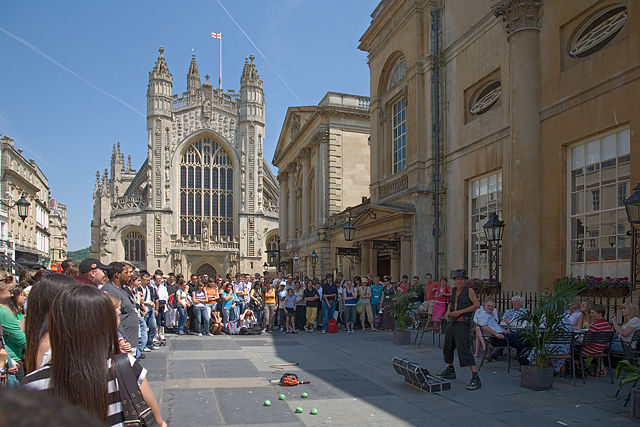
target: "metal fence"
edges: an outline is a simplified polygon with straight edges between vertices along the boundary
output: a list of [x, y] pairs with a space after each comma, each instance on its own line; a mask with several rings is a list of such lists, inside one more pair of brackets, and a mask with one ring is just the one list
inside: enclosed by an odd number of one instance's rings
[[[487, 298], [494, 298], [498, 312], [502, 314], [506, 310], [511, 308], [511, 297], [516, 296], [524, 297], [524, 307], [530, 310], [537, 308], [540, 302], [540, 292], [501, 291], [498, 295], [494, 294], [480, 294], [479, 298], [481, 302]], [[626, 297], [607, 297], [603, 296], [597, 297], [578, 296], [579, 301], [589, 300], [596, 304], [601, 304], [607, 308], [605, 319], [609, 320], [610, 314], [618, 313], [618, 321], [622, 321], [620, 307], [624, 303], [634, 303], [639, 297], [633, 295]]]

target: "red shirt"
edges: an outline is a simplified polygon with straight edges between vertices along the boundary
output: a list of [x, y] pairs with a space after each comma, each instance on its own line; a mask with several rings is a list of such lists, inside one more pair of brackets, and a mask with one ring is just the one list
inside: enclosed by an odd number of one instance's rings
[[435, 291], [440, 287], [438, 282], [433, 282], [432, 280], [431, 284], [425, 285], [424, 284], [425, 301], [431, 300], [435, 299]]
[[410, 287], [410, 283], [408, 282], [404, 282], [400, 281], [402, 282], [398, 282], [397, 287], [398, 288], [401, 295], [403, 295], [407, 293]]
[[[607, 332], [612, 331], [612, 327], [606, 320], [602, 319], [597, 319], [591, 323], [588, 329], [589, 332]], [[606, 346], [603, 344], [588, 344], [584, 346], [583, 353], [589, 356], [596, 356], [602, 354]]]

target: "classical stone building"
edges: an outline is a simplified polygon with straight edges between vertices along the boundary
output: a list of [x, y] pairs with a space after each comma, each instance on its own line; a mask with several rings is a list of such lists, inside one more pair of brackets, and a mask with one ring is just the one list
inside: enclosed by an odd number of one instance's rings
[[[458, 267], [466, 267], [472, 276], [488, 278], [487, 247], [482, 228], [489, 214], [496, 211], [506, 224], [502, 245], [501, 279], [506, 288], [536, 290], [550, 285], [555, 278], [565, 275], [629, 276], [630, 242], [626, 232], [629, 228], [621, 202], [640, 179], [639, 107], [640, 63], [637, 44], [640, 33], [640, 4], [629, 0], [527, 0], [475, 1], [470, 9], [468, 0], [382, 0], [373, 13], [371, 23], [362, 38], [360, 49], [369, 52], [371, 87], [371, 209], [377, 214], [374, 221], [365, 209], [356, 221], [356, 242], [365, 247], [373, 240], [396, 241], [391, 271], [422, 275], [439, 263], [438, 276]], [[387, 262], [377, 250], [370, 250], [368, 267], [377, 272], [388, 272]]]
[[67, 258], [67, 219], [66, 214], [67, 210], [66, 206], [52, 197], [49, 201], [50, 247], [50, 263], [53, 264], [58, 265]]
[[336, 267], [335, 245], [328, 230], [330, 216], [341, 211], [347, 207], [356, 205], [369, 195], [369, 99], [365, 97], [332, 92], [328, 92], [317, 106], [290, 107], [285, 118], [272, 163], [279, 168], [278, 179], [280, 183], [280, 221], [281, 259], [286, 266], [286, 270], [311, 275], [314, 271], [311, 256], [314, 250], [318, 256], [316, 276], [329, 272]]
[[1, 197], [4, 202], [10, 205], [24, 196], [30, 204], [26, 220], [19, 218], [15, 207], [8, 209], [3, 205], [4, 214], [8, 217], [8, 231], [1, 230], [3, 243], [8, 257], [23, 266], [32, 266], [38, 264], [48, 267], [50, 258], [49, 245], [50, 240], [49, 219], [49, 204], [50, 192], [47, 178], [33, 159], [26, 159], [22, 154], [23, 149], [16, 149], [13, 140], [5, 135], [0, 141], [1, 170], [0, 189]]
[[132, 168], [130, 158], [126, 161], [118, 143], [113, 150], [110, 169], [96, 177], [90, 253], [105, 262], [126, 260], [141, 268], [190, 273], [224, 274], [235, 271], [260, 272], [266, 258], [265, 239], [270, 230], [278, 227], [278, 186], [274, 176], [263, 159], [263, 141], [265, 129], [265, 104], [263, 88], [252, 56], [245, 61], [240, 80], [240, 92], [212, 88], [208, 75], [202, 84], [194, 54], [187, 75], [187, 89], [181, 95], [173, 94], [173, 80], [160, 47], [160, 54], [149, 76], [147, 103], [148, 155], [138, 170]]

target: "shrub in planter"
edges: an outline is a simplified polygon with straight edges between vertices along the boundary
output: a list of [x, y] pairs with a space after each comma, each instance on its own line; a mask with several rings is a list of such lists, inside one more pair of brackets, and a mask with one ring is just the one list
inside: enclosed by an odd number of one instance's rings
[[[618, 385], [619, 389], [626, 384], [635, 383], [640, 380], [640, 367], [633, 365], [627, 360], [623, 360], [618, 363], [616, 370], [616, 378], [620, 378]], [[631, 416], [636, 419], [640, 419], [640, 388], [635, 388], [631, 390]]]

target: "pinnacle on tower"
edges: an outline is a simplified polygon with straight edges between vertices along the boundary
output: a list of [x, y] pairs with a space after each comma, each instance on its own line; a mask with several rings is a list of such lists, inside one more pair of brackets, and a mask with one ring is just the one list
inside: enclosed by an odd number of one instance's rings
[[[156, 62], [153, 70], [152, 73], [156, 74], [157, 78], [164, 74], [164, 75], [168, 75], [171, 79], [171, 75], [169, 71], [164, 57], [163, 56], [164, 48], [160, 46], [159, 51], [159, 55]], [[150, 77], [151, 79], [151, 74]]]
[[187, 76], [187, 90], [194, 90], [200, 88], [201, 82], [196, 61], [195, 53], [193, 53]]
[[209, 80], [210, 78], [209, 74], [206, 74], [205, 77], [206, 81], [203, 84], [204, 87], [210, 87], [212, 86]]
[[259, 77], [254, 61], [255, 58], [252, 53], [249, 58], [245, 58], [245, 61], [241, 77], [241, 85], [250, 84], [262, 86], [262, 82], [260, 81]]

